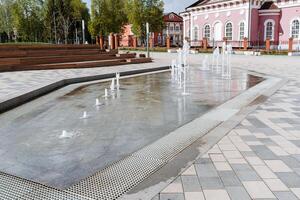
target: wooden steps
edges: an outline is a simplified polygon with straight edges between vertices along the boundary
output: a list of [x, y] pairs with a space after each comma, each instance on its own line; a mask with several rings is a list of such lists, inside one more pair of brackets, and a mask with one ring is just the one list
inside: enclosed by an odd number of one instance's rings
[[32, 70], [58, 69], [75, 68], [98, 67], [137, 63], [151, 62], [151, 59], [140, 58], [136, 58], [136, 54], [132, 53], [118, 54], [117, 50], [113, 50], [109, 51], [101, 50], [97, 46], [93, 45], [46, 45], [34, 46], [14, 45], [10, 45], [5, 47], [0, 45], [0, 72], [9, 71]]

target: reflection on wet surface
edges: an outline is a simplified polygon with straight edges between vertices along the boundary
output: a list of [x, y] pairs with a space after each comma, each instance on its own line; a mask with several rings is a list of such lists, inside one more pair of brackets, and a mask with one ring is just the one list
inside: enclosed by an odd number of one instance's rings
[[[240, 71], [234, 71], [232, 80], [223, 80], [219, 77], [208, 72], [201, 71], [192, 67], [188, 73], [187, 92], [191, 95], [183, 96], [182, 89], [178, 89], [178, 84], [171, 79], [170, 72], [152, 74], [120, 80], [121, 88], [107, 98], [103, 97], [105, 88], [109, 88], [110, 82], [75, 85], [64, 88], [1, 115], [0, 120], [0, 171], [18, 176], [61, 189], [71, 186], [86, 177], [102, 169], [106, 166], [128, 155], [166, 135], [172, 131], [196, 118], [263, 80]], [[79, 119], [86, 110], [89, 117], [85, 119]], [[95, 98], [98, 98], [103, 105], [95, 106]], [[62, 137], [62, 133], [72, 135], [69, 137]]]

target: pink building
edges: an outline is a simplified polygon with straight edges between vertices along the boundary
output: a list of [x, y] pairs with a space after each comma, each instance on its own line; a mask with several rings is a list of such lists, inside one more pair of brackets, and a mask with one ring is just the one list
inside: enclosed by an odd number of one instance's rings
[[271, 48], [287, 49], [289, 38], [293, 38], [294, 48], [299, 48], [300, 30], [300, 0], [222, 0], [198, 0], [181, 13], [184, 23], [184, 38], [191, 39], [191, 46], [201, 46], [202, 44], [203, 38], [207, 38], [209, 46], [214, 46], [219, 45], [225, 39], [236, 47], [242, 46], [244, 38], [247, 38], [250, 47], [264, 46], [269, 38], [271, 42]]

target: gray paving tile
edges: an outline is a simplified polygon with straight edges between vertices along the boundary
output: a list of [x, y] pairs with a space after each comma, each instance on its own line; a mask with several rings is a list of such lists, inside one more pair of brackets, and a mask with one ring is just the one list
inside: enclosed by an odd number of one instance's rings
[[219, 175], [225, 187], [226, 186], [241, 186], [242, 184], [236, 175], [233, 171], [221, 171], [220, 170]]
[[231, 199], [232, 200], [251, 200], [250, 196], [249, 195], [244, 188], [245, 187], [226, 187], [226, 189]]
[[283, 183], [285, 183], [287, 187], [294, 188], [300, 187], [300, 176], [293, 172], [279, 172], [281, 173], [276, 173], [276, 175], [280, 178]]
[[183, 193], [173, 194], [166, 194], [162, 193], [164, 194], [160, 194], [160, 196], [159, 200], [185, 200], [184, 195]]
[[251, 146], [251, 148], [257, 155], [259, 157], [264, 160], [274, 160], [279, 158], [270, 150], [265, 146], [258, 145], [260, 146]]
[[261, 179], [253, 169], [247, 164], [233, 164], [231, 165], [236, 174], [241, 181], [257, 181], [261, 180]]
[[201, 186], [200, 184], [197, 176], [181, 176], [182, 183], [184, 191], [185, 192], [199, 192], [203, 190], [201, 190]]
[[264, 145], [269, 146], [277, 146], [277, 144], [275, 142], [268, 138], [261, 138], [258, 140], [264, 144]]
[[195, 164], [195, 168], [198, 176], [201, 177], [217, 177], [218, 175], [218, 174], [213, 164]]
[[218, 177], [199, 177], [200, 186], [201, 185], [203, 190], [206, 189], [223, 189], [224, 187], [224, 186], [220, 178]]
[[249, 122], [255, 126], [255, 127], [260, 128], [265, 128], [268, 126], [256, 118], [247, 118]]
[[278, 200], [298, 200], [298, 198], [291, 192], [274, 192], [275, 195]]
[[295, 158], [291, 156], [279, 156], [280, 161], [281, 160], [287, 165], [291, 168], [300, 168], [300, 162]]
[[210, 158], [200, 158], [196, 160], [195, 163], [196, 164], [211, 164], [212, 162]]

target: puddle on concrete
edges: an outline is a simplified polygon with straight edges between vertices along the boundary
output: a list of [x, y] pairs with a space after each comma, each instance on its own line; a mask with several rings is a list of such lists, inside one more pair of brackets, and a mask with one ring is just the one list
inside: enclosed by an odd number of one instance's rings
[[[0, 151], [6, 152], [0, 156], [0, 171], [18, 176], [50, 186], [62, 189], [66, 188], [91, 175], [108, 165], [121, 159], [164, 136], [239, 94], [263, 80], [261, 78], [249, 75], [241, 71], [234, 71], [232, 80], [223, 80], [219, 77], [209, 72], [202, 71], [191, 67], [188, 76], [186, 91], [191, 95], [182, 96], [183, 89], [179, 89], [178, 84], [171, 79], [170, 72], [166, 72], [128, 78], [120, 80], [121, 88], [107, 98], [103, 97], [105, 88], [109, 88], [111, 82], [87, 83], [66, 87], [21, 106], [6, 113], [0, 115]], [[63, 130], [75, 132], [73, 137], [60, 137]], [[89, 114], [89, 119], [80, 119], [84, 110]], [[94, 102], [97, 97], [103, 105], [97, 107]]]

